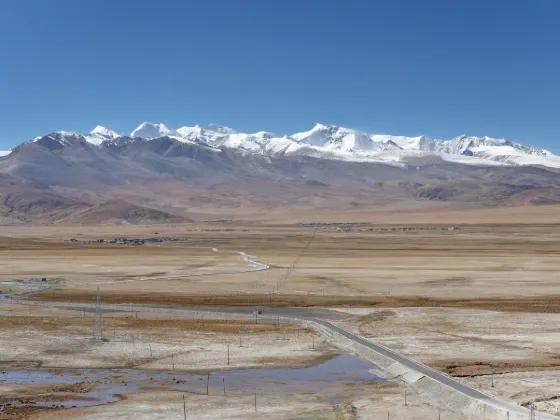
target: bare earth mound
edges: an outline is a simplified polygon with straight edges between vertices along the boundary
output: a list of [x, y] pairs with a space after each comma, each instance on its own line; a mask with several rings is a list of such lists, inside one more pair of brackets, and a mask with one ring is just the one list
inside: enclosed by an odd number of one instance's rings
[[507, 201], [508, 204], [516, 206], [523, 205], [535, 205], [556, 204], [560, 204], [560, 188], [549, 187], [551, 188], [541, 188], [525, 191], [510, 197]]
[[130, 203], [124, 200], [118, 199], [113, 199], [72, 215], [65, 220], [65, 222], [81, 224], [127, 223], [134, 224], [146, 224], [169, 223], [190, 222], [185, 218], [173, 215], [169, 213]]

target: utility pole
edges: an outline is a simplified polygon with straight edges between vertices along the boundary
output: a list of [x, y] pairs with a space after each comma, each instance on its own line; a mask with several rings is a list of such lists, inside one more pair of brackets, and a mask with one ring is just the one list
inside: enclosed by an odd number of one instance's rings
[[494, 388], [493, 373], [491, 373], [491, 387]]
[[95, 306], [95, 310], [93, 324], [93, 338], [97, 340], [103, 340], [103, 321], [101, 307], [100, 292], [98, 286], [97, 290], [97, 294]]
[[185, 396], [183, 393], [183, 400], [184, 416], [184, 420], [186, 420], [186, 407]]
[[230, 345], [228, 342], [227, 347], [227, 363], [229, 367], [230, 364]]
[[405, 388], [404, 392], [405, 406], [407, 406], [407, 392]]
[[210, 373], [208, 373], [207, 376], [207, 381], [206, 392], [208, 396], [209, 394], [209, 383]]

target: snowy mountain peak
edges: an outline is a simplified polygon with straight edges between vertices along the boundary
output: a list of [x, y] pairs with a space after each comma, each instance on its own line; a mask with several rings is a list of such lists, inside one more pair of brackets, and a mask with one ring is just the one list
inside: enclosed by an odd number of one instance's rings
[[370, 135], [353, 130], [348, 128], [316, 123], [314, 127], [309, 131], [295, 134], [291, 137], [301, 144], [305, 144], [316, 147], [338, 150], [349, 152], [354, 152], [357, 150], [378, 150], [380, 145], [373, 142]]
[[80, 133], [63, 131], [57, 131], [44, 136], [39, 136], [29, 142], [32, 143], [37, 143], [50, 149], [56, 149], [68, 147], [78, 143], [83, 143], [87, 142], [86, 138], [82, 135]]
[[193, 127], [185, 126], [181, 127], [175, 131], [180, 135], [180, 136], [187, 139], [190, 138], [197, 138], [197, 137], [202, 135], [203, 134], [203, 130], [201, 126], [197, 124]]
[[332, 131], [330, 132], [339, 131], [345, 131], [349, 132], [350, 131], [355, 131], [344, 127], [334, 125], [324, 124], [317, 122], [316, 122], [313, 127], [310, 131]]
[[275, 137], [273, 133], [265, 131], [260, 131], [258, 132], [253, 134], [253, 136], [259, 137], [267, 139], [270, 139]]
[[177, 134], [178, 132], [181, 136], [182, 137], [187, 138], [193, 136], [197, 136], [201, 134], [202, 134], [202, 128], [198, 125], [193, 126], [195, 127], [189, 127], [185, 125], [185, 126], [182, 127], [177, 129]]
[[325, 125], [321, 123], [317, 122], [316, 122], [313, 127], [311, 131], [324, 130], [332, 128], [334, 126], [329, 125]]
[[108, 129], [102, 126], [96, 126], [89, 134], [93, 137], [98, 137], [103, 139], [110, 140], [120, 137], [120, 135], [114, 131]]
[[176, 130], [179, 135], [185, 140], [200, 141], [210, 144], [215, 144], [226, 137], [236, 135], [238, 134], [243, 136], [247, 136], [247, 134], [239, 133], [231, 128], [215, 124], [211, 124], [207, 126], [202, 126], [198, 124], [194, 126], [184, 126]]
[[310, 135], [314, 133], [342, 133], [347, 134], [351, 133], [358, 134], [364, 134], [359, 131], [344, 127], [333, 125], [328, 125], [320, 123], [315, 123], [312, 129], [306, 132], [294, 134], [292, 137], [301, 135], [305, 134]]
[[238, 134], [238, 131], [235, 130], [229, 127], [220, 125], [219, 124], [211, 123], [204, 127], [207, 130], [222, 134]]
[[137, 137], [149, 139], [150, 138], [156, 138], [165, 136], [178, 137], [182, 137], [177, 131], [169, 129], [162, 123], [155, 124], [148, 122], [143, 122], [129, 135], [132, 137]]

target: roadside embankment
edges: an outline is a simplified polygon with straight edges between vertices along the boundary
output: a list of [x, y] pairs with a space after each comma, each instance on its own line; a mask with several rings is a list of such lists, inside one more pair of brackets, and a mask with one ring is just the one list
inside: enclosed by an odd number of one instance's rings
[[[386, 374], [390, 377], [401, 379], [408, 386], [415, 390], [426, 402], [445, 407], [450, 410], [470, 418], [489, 420], [497, 419], [526, 420], [530, 414], [527, 408], [494, 399], [449, 376], [395, 353], [389, 349], [370, 342], [329, 322], [315, 319], [309, 321], [321, 335], [337, 346], [352, 352], [374, 363]], [[559, 419], [555, 415], [544, 413], [537, 413], [537, 419]]]

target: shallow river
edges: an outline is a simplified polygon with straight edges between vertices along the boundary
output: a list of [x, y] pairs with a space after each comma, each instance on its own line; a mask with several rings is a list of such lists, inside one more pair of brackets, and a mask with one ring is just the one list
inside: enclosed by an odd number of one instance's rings
[[[210, 373], [209, 380], [207, 374], [198, 374], [130, 369], [74, 369], [50, 371], [46, 370], [23, 370], [0, 372], [0, 383], [40, 385], [50, 386], [80, 384], [93, 385], [93, 390], [85, 393], [65, 392], [52, 392], [53, 401], [37, 401], [24, 405], [70, 407], [99, 405], [119, 401], [119, 396], [135, 392], [143, 388], [162, 388], [195, 393], [206, 394], [208, 388], [209, 395], [248, 395], [252, 394], [265, 395], [280, 395], [309, 394], [310, 399], [320, 398], [335, 402], [371, 392], [366, 386], [385, 381], [371, 372], [376, 366], [369, 362], [345, 354], [318, 365], [300, 368], [265, 368], [218, 371]], [[18, 407], [25, 404], [12, 404]]]

